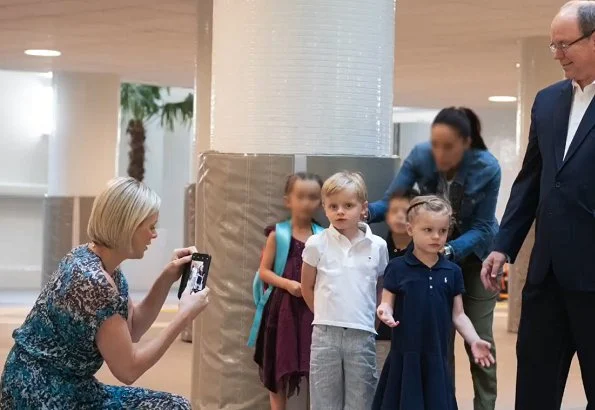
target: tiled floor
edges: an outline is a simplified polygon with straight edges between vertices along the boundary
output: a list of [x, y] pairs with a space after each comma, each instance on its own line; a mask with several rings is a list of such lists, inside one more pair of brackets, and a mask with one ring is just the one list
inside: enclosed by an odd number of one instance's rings
[[[192, 346], [177, 340], [165, 355], [162, 360], [139, 379], [136, 385], [155, 389], [168, 391], [189, 396], [191, 383], [190, 377], [191, 369]], [[516, 335], [506, 332], [506, 305], [500, 305], [497, 310], [494, 328], [498, 351], [499, 398], [497, 409], [510, 410], [514, 408], [515, 360], [515, 347]], [[0, 372], [12, 343], [11, 333], [24, 319], [35, 296], [15, 293], [7, 294], [0, 293]], [[468, 363], [460, 338], [457, 340], [457, 367], [456, 376], [458, 401], [460, 410], [472, 410], [473, 391], [468, 368]], [[580, 371], [575, 361], [568, 380], [563, 409], [568, 410], [585, 409], [586, 402], [580, 378]], [[154, 336], [170, 319], [175, 309], [175, 297], [168, 299], [164, 310], [146, 337]], [[116, 380], [105, 366], [99, 371], [98, 378], [106, 383], [119, 384]]]

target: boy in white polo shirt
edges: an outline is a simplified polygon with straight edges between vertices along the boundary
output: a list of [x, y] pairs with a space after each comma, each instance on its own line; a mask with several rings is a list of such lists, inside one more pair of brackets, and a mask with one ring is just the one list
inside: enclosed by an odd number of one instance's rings
[[331, 223], [330, 227], [322, 232], [309, 238], [304, 249], [301, 281], [303, 298], [314, 314], [310, 367], [310, 382], [311, 408], [317, 410], [367, 410], [371, 408], [377, 383], [375, 339], [375, 312], [382, 287], [380, 281], [388, 262], [388, 252], [385, 240], [372, 234], [369, 226], [361, 221], [367, 209], [367, 191], [362, 176], [356, 173], [342, 172], [334, 175], [325, 182], [322, 189], [322, 200], [326, 215]]

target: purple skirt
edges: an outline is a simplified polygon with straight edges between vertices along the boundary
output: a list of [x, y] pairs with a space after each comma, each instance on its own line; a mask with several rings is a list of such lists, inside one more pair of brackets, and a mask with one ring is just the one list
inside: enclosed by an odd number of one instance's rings
[[[272, 293], [264, 309], [260, 328], [255, 347], [254, 361], [259, 365], [260, 377], [265, 387], [270, 391], [275, 393], [286, 391], [289, 398], [299, 389], [299, 384], [303, 378], [307, 379], [309, 373], [313, 315], [302, 298], [295, 297], [283, 289], [275, 288]], [[300, 282], [301, 278], [302, 253], [304, 248], [304, 243], [292, 237], [288, 258], [283, 277], [287, 279]], [[266, 233], [268, 234], [273, 230], [269, 228]]]

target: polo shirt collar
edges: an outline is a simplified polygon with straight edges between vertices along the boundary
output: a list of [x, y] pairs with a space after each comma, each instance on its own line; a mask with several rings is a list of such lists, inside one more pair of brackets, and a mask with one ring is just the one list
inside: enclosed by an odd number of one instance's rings
[[[373, 235], [373, 234], [368, 224], [361, 222], [358, 223], [358, 227], [364, 234], [364, 238], [361, 240], [365, 240], [372, 241]], [[337, 230], [331, 223], [328, 229], [332, 236], [333, 237], [338, 240], [342, 238], [348, 239], [345, 236]]]
[[[417, 258], [413, 253], [413, 246], [410, 246], [407, 252], [404, 257], [407, 264], [411, 266], [427, 266]], [[450, 269], [450, 267], [447, 260], [444, 256], [440, 254], [437, 263], [431, 269]]]

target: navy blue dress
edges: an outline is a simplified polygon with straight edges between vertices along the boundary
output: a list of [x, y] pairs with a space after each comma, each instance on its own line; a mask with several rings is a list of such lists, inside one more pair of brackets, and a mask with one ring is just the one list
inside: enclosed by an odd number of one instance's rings
[[115, 314], [128, 318], [128, 284], [119, 268], [114, 275], [117, 290], [112, 287], [103, 274], [101, 259], [85, 245], [76, 248], [63, 259], [58, 268], [42, 291], [35, 304], [22, 326], [14, 331], [15, 344], [8, 355], [0, 383], [0, 410], [41, 409], [78, 409], [155, 409], [190, 410], [190, 404], [185, 398], [172, 394], [135, 387], [103, 385], [94, 376], [104, 362], [95, 343], [96, 333], [103, 322]]
[[464, 292], [464, 283], [460, 267], [441, 256], [436, 265], [430, 269], [415, 257], [410, 249], [405, 256], [394, 259], [388, 264], [384, 277], [384, 288], [396, 295], [395, 308], [395, 320], [401, 322], [393, 331], [389, 357], [384, 366], [376, 392], [373, 406], [373, 410], [457, 410], [452, 377], [450, 373], [447, 354], [452, 328], [452, 313], [454, 297]]

